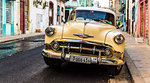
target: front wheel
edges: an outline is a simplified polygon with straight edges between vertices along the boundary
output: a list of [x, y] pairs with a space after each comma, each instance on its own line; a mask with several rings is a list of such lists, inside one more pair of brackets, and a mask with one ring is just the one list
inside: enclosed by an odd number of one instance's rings
[[120, 74], [121, 71], [123, 67], [123, 65], [119, 65], [121, 66], [109, 66], [108, 69], [110, 75], [114, 76]]
[[43, 57], [46, 64], [50, 67], [57, 68], [55, 67], [60, 67], [62, 63], [62, 61], [58, 59], [49, 58], [47, 57]]
[[115, 73], [114, 71], [115, 75], [118, 75], [121, 71], [123, 67], [123, 65], [119, 65], [121, 66], [116, 66], [114, 67]]

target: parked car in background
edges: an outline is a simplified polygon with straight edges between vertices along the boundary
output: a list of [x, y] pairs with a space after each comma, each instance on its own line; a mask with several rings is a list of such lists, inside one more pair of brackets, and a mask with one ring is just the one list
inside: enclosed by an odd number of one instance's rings
[[[114, 70], [115, 74], [119, 74], [125, 61], [124, 57], [125, 39], [121, 32], [117, 29], [116, 24], [115, 14], [112, 10], [108, 9], [99, 8], [85, 7], [81, 7], [73, 9], [68, 18], [68, 21], [63, 25], [52, 26], [48, 27], [45, 31], [45, 46], [42, 52], [43, 58], [44, 56], [45, 63], [51, 67], [54, 67], [59, 66], [64, 62], [71, 62], [80, 63], [91, 64], [104, 65], [108, 65], [114, 68]], [[119, 26], [120, 29], [123, 26]]]

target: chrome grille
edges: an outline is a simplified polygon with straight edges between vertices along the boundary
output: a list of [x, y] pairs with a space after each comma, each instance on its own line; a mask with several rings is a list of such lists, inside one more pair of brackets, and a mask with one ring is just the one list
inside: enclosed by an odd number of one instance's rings
[[104, 52], [104, 50], [106, 47], [105, 46], [95, 45], [86, 43], [82, 42], [84, 43], [78, 42], [80, 43], [74, 42], [58, 42], [60, 43], [60, 47], [59, 51], [62, 51], [62, 48], [66, 49], [65, 50], [65, 52], [71, 53], [69, 52], [74, 53], [88, 54], [96, 55], [99, 55], [99, 51]]

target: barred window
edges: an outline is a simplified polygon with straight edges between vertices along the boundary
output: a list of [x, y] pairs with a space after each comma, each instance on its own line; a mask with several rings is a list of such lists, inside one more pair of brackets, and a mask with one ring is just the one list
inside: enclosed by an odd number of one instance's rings
[[11, 23], [11, 2], [6, 2], [6, 23]]

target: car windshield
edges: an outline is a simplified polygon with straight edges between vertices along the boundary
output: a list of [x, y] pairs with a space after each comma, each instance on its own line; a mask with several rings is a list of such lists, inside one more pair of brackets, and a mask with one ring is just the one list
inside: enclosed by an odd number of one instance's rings
[[109, 13], [99, 11], [87, 10], [77, 10], [76, 13], [76, 19], [79, 20], [91, 20], [101, 22], [110, 24], [115, 25], [115, 22], [114, 15]]

